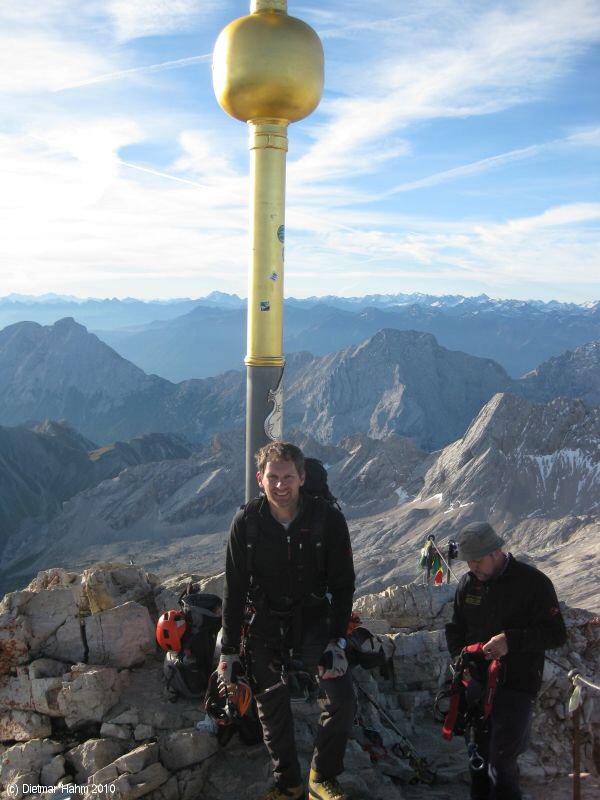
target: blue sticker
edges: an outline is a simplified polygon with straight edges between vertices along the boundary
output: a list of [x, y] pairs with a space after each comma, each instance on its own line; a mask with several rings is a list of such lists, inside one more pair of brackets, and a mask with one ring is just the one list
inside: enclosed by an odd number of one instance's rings
[[268, 301], [260, 301], [260, 308], [261, 312], [271, 311], [270, 310], [270, 302]]
[[285, 239], [285, 227], [283, 224], [278, 227], [277, 234], [277, 236], [280, 242], [283, 244]]
[[270, 280], [275, 281], [279, 278], [277, 277], [279, 277], [277, 272], [273, 271], [269, 277], [270, 277]]

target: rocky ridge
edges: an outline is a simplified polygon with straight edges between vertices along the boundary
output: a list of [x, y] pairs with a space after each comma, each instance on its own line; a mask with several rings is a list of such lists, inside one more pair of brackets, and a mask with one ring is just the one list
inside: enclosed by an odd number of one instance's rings
[[[600, 565], [596, 539], [600, 530], [598, 495], [600, 480], [600, 411], [564, 398], [542, 406], [512, 395], [498, 394], [486, 404], [462, 438], [437, 453], [426, 454], [405, 438], [392, 436], [379, 441], [363, 436], [346, 437], [336, 448], [302, 436], [297, 439], [307, 454], [323, 458], [328, 467], [331, 487], [349, 518], [360, 590], [373, 592], [393, 583], [407, 583], [415, 578], [417, 553], [430, 532], [443, 544], [471, 519], [490, 519], [515, 552], [527, 552], [541, 562], [569, 602], [599, 611], [596, 578]], [[73, 497], [52, 521], [42, 524], [24, 522], [8, 542], [2, 555], [3, 567], [0, 578], [6, 588], [17, 588], [38, 570], [57, 564], [77, 569], [99, 559], [130, 559], [155, 571], [173, 572], [182, 561], [209, 572], [222, 570], [226, 530], [236, 507], [242, 502], [243, 444], [240, 438], [222, 435], [187, 458], [130, 467], [117, 476]]]
[[[359, 431], [380, 439], [394, 433], [412, 438], [424, 449], [437, 450], [462, 435], [475, 414], [496, 392], [510, 392], [545, 401], [561, 394], [582, 393], [588, 405], [600, 396], [598, 349], [593, 343], [544, 366], [521, 381], [512, 380], [496, 362], [442, 348], [431, 334], [383, 329], [358, 345], [320, 358], [307, 353], [291, 355], [285, 372], [287, 426], [298, 428], [326, 444], [337, 444], [341, 438]], [[88, 438], [101, 444], [150, 432], [171, 432], [201, 443], [220, 432], [243, 428], [245, 384], [242, 372], [228, 372], [213, 378], [173, 383], [142, 372], [72, 320], [66, 319], [46, 328], [33, 323], [14, 324], [0, 333], [0, 424], [19, 425], [31, 419], [64, 419]]]
[[[27, 786], [85, 786], [108, 784], [114, 800], [215, 800], [251, 800], [267, 789], [267, 755], [262, 745], [247, 747], [236, 740], [220, 750], [198, 702], [167, 703], [161, 688], [161, 657], [154, 640], [154, 623], [159, 612], [173, 606], [187, 575], [164, 582], [136, 567], [116, 564], [96, 564], [81, 575], [56, 569], [41, 573], [25, 590], [4, 596], [0, 610], [0, 785], [20, 787], [11, 796], [25, 797]], [[464, 795], [467, 769], [463, 742], [443, 743], [438, 726], [430, 722], [433, 697], [446, 678], [448, 659], [441, 629], [449, 614], [453, 587], [393, 586], [378, 594], [359, 597], [356, 606], [364, 618], [375, 617], [370, 624], [387, 656], [393, 661], [396, 685], [358, 667], [353, 674], [359, 690], [359, 715], [363, 725], [379, 733], [383, 747], [370, 759], [360, 725], [348, 747], [343, 784], [355, 800], [408, 800], [425, 796], [447, 800]], [[531, 748], [522, 760], [525, 783], [538, 788], [570, 771], [570, 726], [566, 709], [571, 687], [565, 672], [574, 666], [589, 678], [600, 674], [600, 627], [590, 613], [564, 607], [570, 641], [547, 666], [536, 713]], [[398, 735], [362, 692], [375, 701], [437, 773], [437, 785], [429, 787], [410, 784], [414, 776]], [[600, 716], [590, 697], [584, 695], [582, 769], [597, 775]], [[301, 761], [307, 770], [318, 707], [308, 704], [295, 705], [295, 726]], [[214, 591], [215, 583], [207, 580], [200, 586]]]
[[589, 407], [600, 405], [600, 341], [592, 341], [581, 346], [572, 351], [565, 352], [548, 360], [521, 379], [521, 390], [524, 395], [539, 402], [545, 402], [560, 396], [578, 398]]
[[79, 493], [118, 476], [120, 472], [136, 465], [190, 457], [191, 451], [176, 437], [165, 434], [150, 434], [136, 438], [127, 443], [117, 442], [107, 447], [99, 448], [66, 424], [47, 421], [31, 428], [22, 427], [12, 428], [0, 427], [0, 474], [2, 478], [0, 486], [0, 551], [11, 533], [15, 532], [22, 521], [33, 518], [40, 523], [51, 519], [60, 512], [65, 502]]

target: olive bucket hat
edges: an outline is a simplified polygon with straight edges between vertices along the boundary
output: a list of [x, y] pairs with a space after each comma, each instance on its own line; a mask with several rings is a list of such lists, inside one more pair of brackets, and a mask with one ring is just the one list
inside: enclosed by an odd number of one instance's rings
[[458, 539], [458, 559], [465, 561], [478, 560], [502, 547], [504, 540], [497, 534], [489, 523], [485, 522], [473, 522], [464, 527], [460, 533]]

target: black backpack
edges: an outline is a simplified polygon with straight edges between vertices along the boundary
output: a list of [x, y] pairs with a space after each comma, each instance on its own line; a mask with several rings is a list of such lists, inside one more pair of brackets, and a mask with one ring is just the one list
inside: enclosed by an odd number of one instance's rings
[[180, 696], [187, 698], [204, 698], [210, 676], [215, 668], [214, 658], [217, 636], [221, 626], [222, 599], [216, 595], [199, 592], [196, 585], [190, 583], [179, 598], [178, 602], [185, 617], [187, 627], [178, 652], [170, 650], [165, 655], [163, 671], [166, 687], [173, 700]]
[[304, 461], [305, 469], [305, 479], [303, 491], [315, 498], [321, 498], [331, 505], [340, 508], [337, 498], [332, 494], [328, 485], [328, 476], [326, 468], [319, 459], [308, 457]]

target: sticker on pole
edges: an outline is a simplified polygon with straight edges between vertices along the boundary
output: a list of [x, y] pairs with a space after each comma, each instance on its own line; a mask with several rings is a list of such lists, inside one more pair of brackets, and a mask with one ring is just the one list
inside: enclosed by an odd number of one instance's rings
[[285, 227], [283, 224], [278, 227], [277, 232], [277, 237], [282, 244], [284, 243], [285, 239]]
[[273, 403], [273, 407], [271, 411], [264, 421], [264, 430], [269, 439], [276, 441], [281, 441], [283, 437], [283, 382], [281, 378], [276, 389], [270, 389], [268, 393], [268, 402]]
[[279, 276], [277, 272], [275, 271], [273, 271], [269, 277], [271, 281], [276, 282]]
[[266, 312], [270, 311], [270, 301], [266, 300], [262, 300], [264, 301], [260, 301], [260, 311], [262, 312]]

